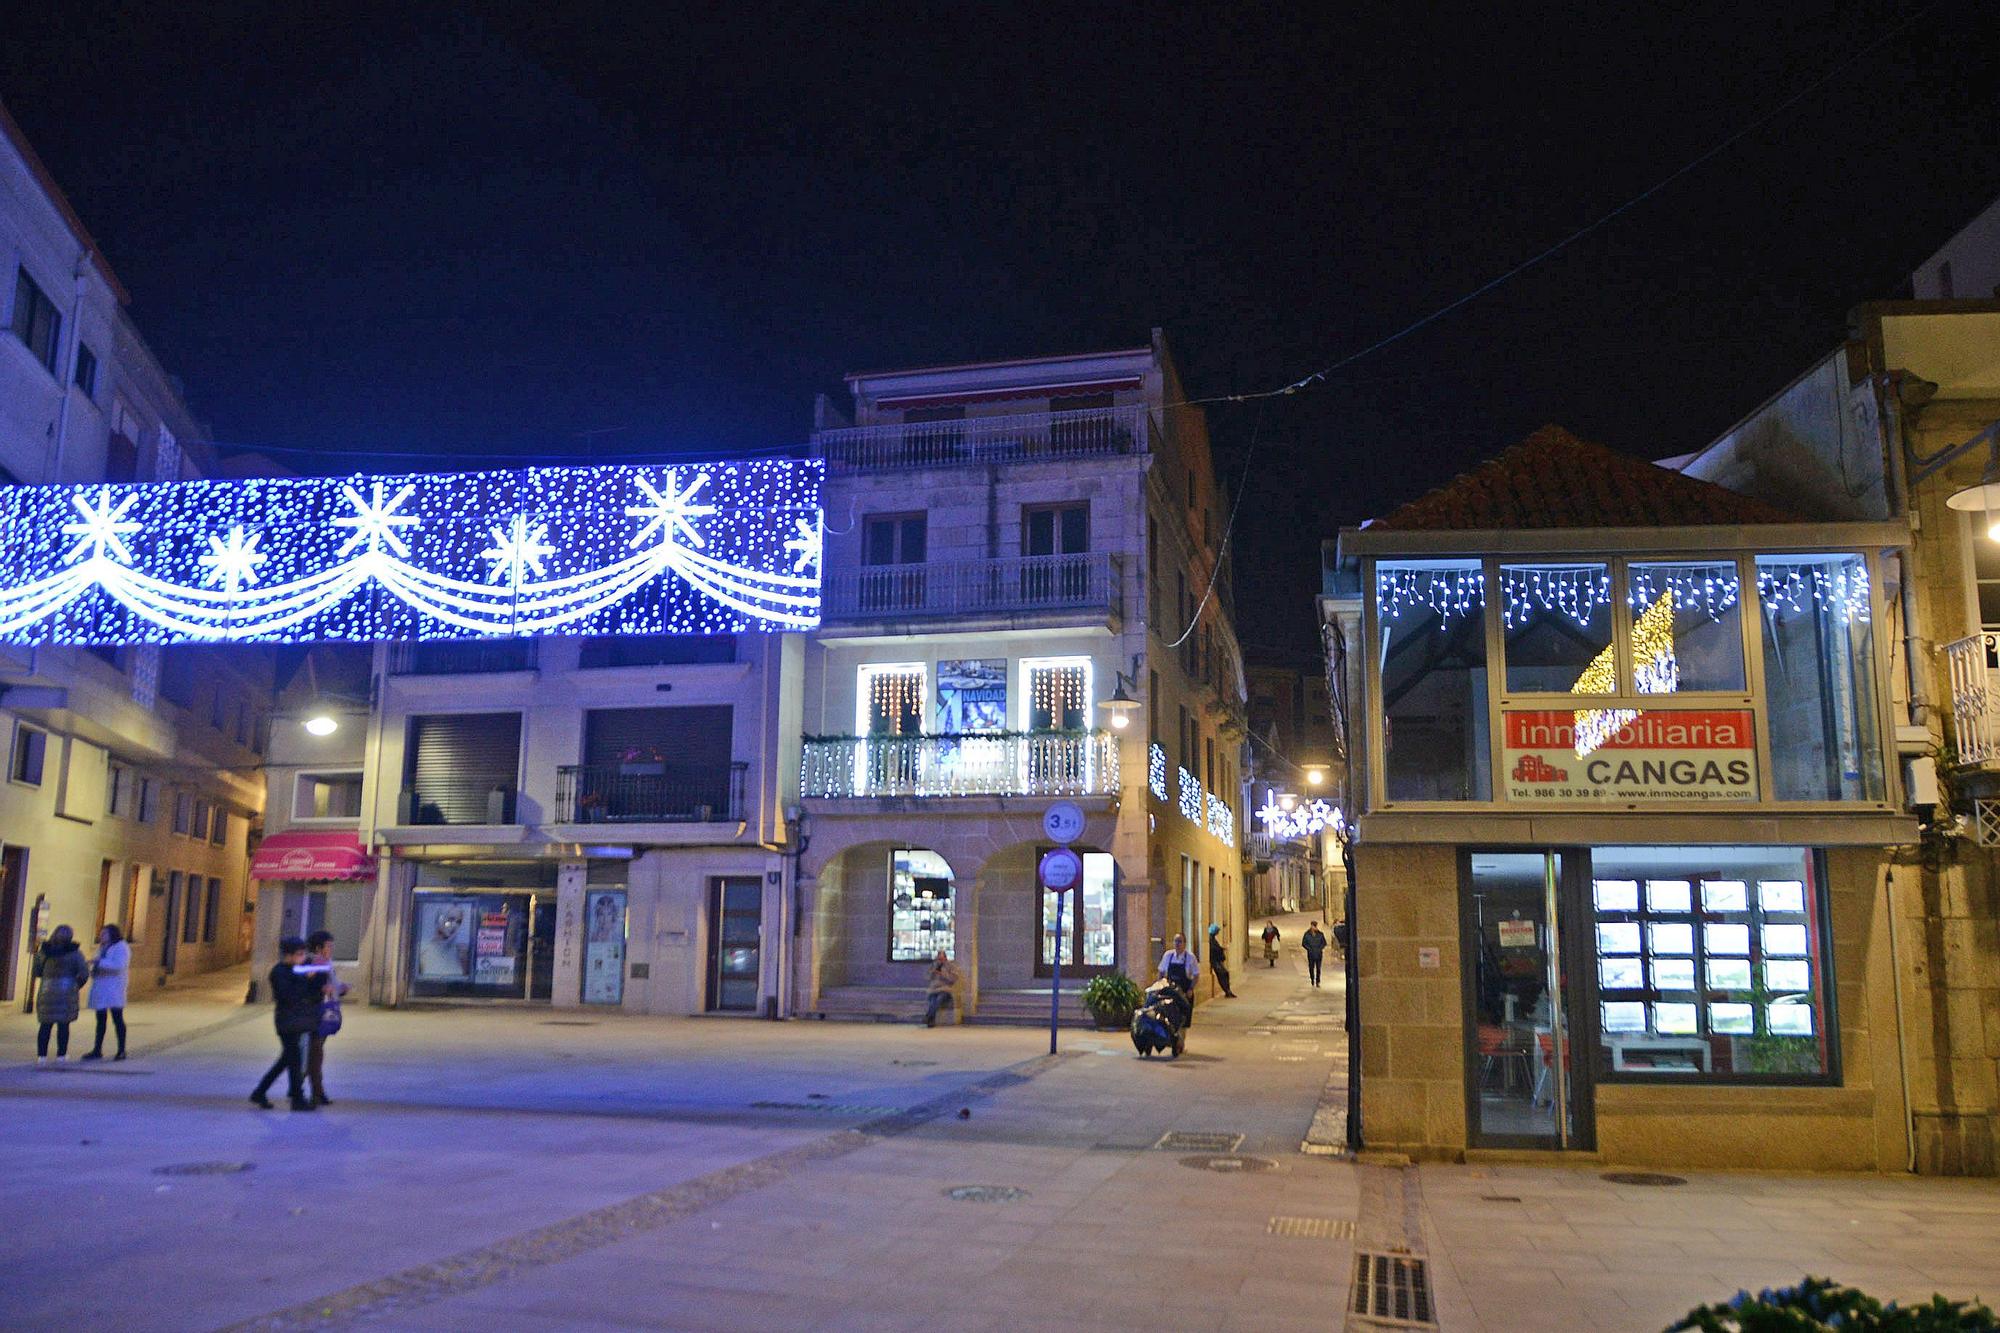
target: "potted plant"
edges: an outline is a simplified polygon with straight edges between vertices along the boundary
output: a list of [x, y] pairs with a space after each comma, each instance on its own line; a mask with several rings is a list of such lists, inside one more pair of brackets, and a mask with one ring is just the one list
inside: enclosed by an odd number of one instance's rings
[[664, 757], [658, 749], [650, 746], [630, 746], [620, 754], [619, 766], [620, 776], [661, 776], [664, 772]]
[[1121, 973], [1109, 972], [1094, 976], [1085, 986], [1082, 998], [1096, 1025], [1101, 1029], [1118, 1030], [1129, 1026], [1135, 1011], [1143, 996], [1141, 989], [1133, 980]]
[[1961, 1330], [1991, 1329], [1997, 1326], [1992, 1312], [1978, 1302], [1953, 1302], [1938, 1294], [1923, 1304], [1905, 1307], [1892, 1302], [1885, 1304], [1853, 1288], [1842, 1287], [1826, 1279], [1807, 1277], [1796, 1287], [1776, 1290], [1766, 1289], [1754, 1296], [1743, 1290], [1731, 1301], [1698, 1307], [1672, 1326], [1668, 1333], [1805, 1333], [1809, 1330], [1841, 1329], [1862, 1333], [1955, 1333]]

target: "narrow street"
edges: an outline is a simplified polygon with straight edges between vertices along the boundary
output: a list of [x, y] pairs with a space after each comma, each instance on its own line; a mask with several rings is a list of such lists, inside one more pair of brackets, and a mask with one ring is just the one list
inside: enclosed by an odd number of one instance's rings
[[0, 1201], [34, 1226], [5, 1272], [10, 1327], [142, 1322], [153, 1328], [480, 1328], [794, 1326], [870, 1328], [1374, 1327], [1346, 1313], [1354, 1246], [1424, 1253], [1444, 1329], [1659, 1329], [1699, 1300], [1827, 1272], [1886, 1296], [2000, 1289], [2000, 1192], [1983, 1182], [1697, 1174], [1677, 1188], [1620, 1187], [1573, 1167], [1360, 1165], [1304, 1147], [1322, 1103], [1345, 1103], [1338, 971], [1320, 991], [1306, 988], [1294, 920], [1276, 970], [1254, 955], [1234, 980], [1240, 998], [1205, 1001], [1180, 1061], [1138, 1060], [1122, 1035], [1065, 1030], [1052, 1060], [1042, 1030], [639, 1018], [487, 1008], [356, 1012], [328, 1050], [332, 1107], [311, 1116], [253, 1110], [243, 1099], [270, 1045], [266, 1010], [239, 1006], [234, 975], [135, 1008], [132, 1061], [34, 1072], [29, 1023], [16, 1013], [0, 1024], [0, 1087], [14, 1148]]

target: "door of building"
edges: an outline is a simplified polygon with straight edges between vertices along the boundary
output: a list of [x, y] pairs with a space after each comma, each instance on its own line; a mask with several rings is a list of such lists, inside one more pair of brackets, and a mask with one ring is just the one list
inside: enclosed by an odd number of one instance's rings
[[15, 999], [20, 961], [24, 953], [23, 938], [25, 907], [25, 877], [27, 851], [18, 847], [0, 848], [0, 1002]]
[[712, 1011], [755, 1012], [761, 972], [762, 882], [754, 877], [729, 877], [711, 880], [711, 919], [708, 977], [708, 1008]]
[[[1086, 978], [1109, 970], [1116, 965], [1116, 867], [1114, 858], [1106, 852], [1081, 851], [1085, 872], [1077, 885], [1059, 895], [1036, 885], [1041, 905], [1035, 971], [1037, 977], [1052, 976], [1057, 947], [1056, 919], [1058, 898], [1062, 900], [1061, 957], [1065, 977]], [[1050, 848], [1037, 848], [1037, 863]]]
[[1579, 880], [1588, 874], [1588, 854], [1562, 849], [1470, 850], [1462, 854], [1462, 972], [1467, 1019], [1466, 1084], [1468, 1139], [1470, 1146], [1590, 1150], [1594, 1144], [1591, 1042], [1585, 1005], [1579, 1001], [1589, 960], [1579, 906], [1586, 898]]
[[164, 972], [171, 974], [175, 970], [178, 937], [177, 924], [182, 903], [184, 877], [181, 871], [169, 872], [167, 895], [161, 924], [159, 964]]

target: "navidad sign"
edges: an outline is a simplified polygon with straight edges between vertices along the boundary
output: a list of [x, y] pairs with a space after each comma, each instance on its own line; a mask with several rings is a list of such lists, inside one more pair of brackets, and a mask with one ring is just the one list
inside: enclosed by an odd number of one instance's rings
[[[1539, 709], [1504, 712], [1503, 759], [1507, 799], [1514, 801], [1614, 801], [1666, 799], [1684, 801], [1752, 801], [1757, 798], [1756, 745], [1753, 714], [1748, 710]], [[1583, 753], [1579, 754], [1578, 733], [1583, 735]]]

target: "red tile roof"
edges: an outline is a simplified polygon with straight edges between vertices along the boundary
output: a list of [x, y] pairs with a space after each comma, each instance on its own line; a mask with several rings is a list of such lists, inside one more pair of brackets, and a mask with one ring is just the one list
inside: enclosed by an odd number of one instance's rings
[[1671, 471], [1584, 440], [1550, 424], [1474, 470], [1366, 525], [1370, 528], [1409, 531], [1606, 528], [1793, 523], [1808, 520], [1714, 484]]

